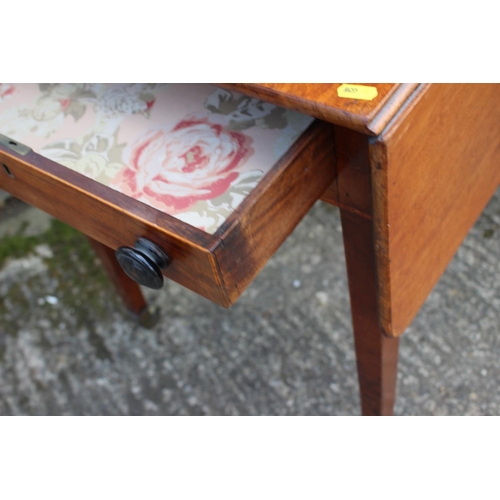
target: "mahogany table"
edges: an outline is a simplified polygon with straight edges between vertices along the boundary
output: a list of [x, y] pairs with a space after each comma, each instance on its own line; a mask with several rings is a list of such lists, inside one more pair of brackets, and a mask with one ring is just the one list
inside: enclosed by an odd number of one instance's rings
[[[87, 234], [129, 309], [144, 320], [149, 312], [138, 285], [129, 276], [141, 282], [144, 267], [134, 261], [126, 275], [116, 261], [115, 251], [140, 252], [157, 262], [161, 274], [226, 307], [233, 303], [318, 198], [340, 207], [351, 303], [362, 409], [364, 415], [391, 415], [396, 391], [398, 338], [409, 325], [465, 237], [500, 183], [500, 85], [430, 84], [367, 84], [371, 93], [360, 96], [339, 93], [340, 84], [225, 84], [221, 87], [318, 118], [235, 211], [213, 234], [208, 234], [39, 155], [8, 138], [0, 144], [0, 187]], [[127, 256], [121, 253], [122, 264], [127, 268]], [[367, 90], [352, 85], [353, 92]]]

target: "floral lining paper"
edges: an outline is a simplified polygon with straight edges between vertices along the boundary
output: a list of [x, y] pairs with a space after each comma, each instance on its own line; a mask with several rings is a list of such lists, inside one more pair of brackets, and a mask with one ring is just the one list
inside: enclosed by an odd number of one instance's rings
[[213, 234], [311, 123], [313, 118], [251, 98], [206, 84], [0, 84], [0, 133], [25, 144], [43, 156], [204, 231]]

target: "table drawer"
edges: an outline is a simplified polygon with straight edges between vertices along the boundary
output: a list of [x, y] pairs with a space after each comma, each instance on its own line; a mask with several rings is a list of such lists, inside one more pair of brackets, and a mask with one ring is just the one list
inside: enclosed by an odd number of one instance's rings
[[[235, 301], [332, 181], [335, 176], [332, 132], [331, 125], [316, 121], [309, 126], [277, 162], [273, 164], [233, 211], [212, 231], [204, 230], [174, 215], [117, 190], [31, 150], [24, 152], [18, 146], [8, 143], [0, 144], [0, 187], [26, 202], [41, 209], [93, 238], [114, 249], [124, 246], [133, 247], [139, 238], [146, 238], [158, 246], [169, 256], [170, 264], [162, 271], [165, 276], [219, 304], [228, 307]], [[194, 162], [199, 150], [192, 147], [188, 154]], [[238, 131], [229, 133], [241, 143]], [[259, 143], [255, 138], [251, 146], [256, 150]]]

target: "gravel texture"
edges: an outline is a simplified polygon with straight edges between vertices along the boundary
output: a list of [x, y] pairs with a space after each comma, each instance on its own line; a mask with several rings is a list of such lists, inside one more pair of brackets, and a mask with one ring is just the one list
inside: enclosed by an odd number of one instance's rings
[[[0, 415], [358, 415], [360, 411], [340, 219], [337, 209], [318, 202], [230, 311], [224, 309], [169, 281], [160, 292], [144, 291], [151, 303], [161, 308], [161, 321], [150, 331], [135, 325], [127, 316], [83, 237], [68, 238], [58, 246], [50, 236], [51, 218], [19, 203], [13, 208], [6, 197], [0, 197], [0, 237], [21, 232], [28, 237], [38, 234], [40, 239], [26, 255], [10, 258], [0, 266]], [[396, 415], [499, 415], [500, 337], [500, 190], [495, 196], [462, 245], [450, 266], [401, 340]]]

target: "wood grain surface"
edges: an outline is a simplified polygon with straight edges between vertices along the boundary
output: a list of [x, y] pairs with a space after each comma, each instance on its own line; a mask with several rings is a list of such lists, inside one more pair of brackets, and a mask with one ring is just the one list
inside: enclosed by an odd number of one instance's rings
[[341, 127], [334, 127], [334, 138], [336, 165], [336, 178], [334, 182], [323, 195], [322, 199], [336, 205], [340, 208], [357, 214], [365, 218], [372, 219], [372, 213], [370, 160], [369, 156], [368, 139], [366, 135]]
[[246, 288], [286, 238], [335, 178], [334, 157], [333, 127], [327, 123], [316, 121], [305, 134], [307, 138], [295, 144], [281, 161], [268, 173], [266, 177], [221, 228], [220, 241], [213, 250], [229, 300], [232, 304]]
[[213, 257], [207, 248], [212, 240], [208, 235], [150, 207], [38, 155], [33, 152], [23, 158], [0, 149], [0, 163], [7, 164], [14, 177], [9, 177], [4, 170], [0, 167], [0, 187], [23, 201], [44, 211], [101, 243], [114, 250], [121, 246], [133, 246], [139, 237], [145, 237], [160, 246], [171, 258], [171, 264], [164, 272], [165, 276], [221, 305], [228, 305], [219, 281]]
[[434, 84], [422, 86], [383, 134], [372, 142], [370, 149], [373, 183], [375, 233], [377, 252], [381, 325], [386, 335], [399, 336], [406, 329], [500, 183], [500, 85]]
[[362, 85], [376, 86], [379, 95], [371, 101], [344, 98], [337, 96], [337, 88], [342, 84], [336, 83], [252, 83], [248, 84], [216, 84], [287, 108], [301, 112], [332, 123], [370, 135], [378, 135], [416, 87], [417, 84], [366, 83]]
[[380, 327], [379, 306], [379, 287], [377, 271], [377, 249], [374, 239], [370, 154], [368, 136], [336, 125], [334, 129], [335, 158], [337, 175], [333, 184], [328, 190], [325, 196], [333, 196], [340, 209], [351, 309], [362, 411], [363, 415], [392, 415], [396, 391], [398, 348], [398, 339], [387, 338]]
[[385, 337], [380, 328], [378, 310], [378, 285], [376, 277], [376, 252], [373, 242], [373, 222], [347, 210], [341, 210], [341, 218], [349, 287], [358, 376], [362, 411], [363, 415], [372, 416], [392, 415], [396, 392], [398, 351], [399, 339]]

